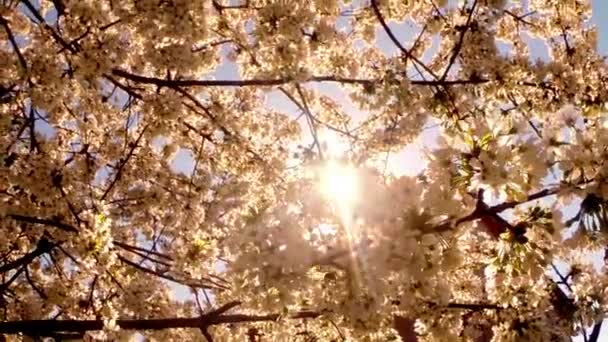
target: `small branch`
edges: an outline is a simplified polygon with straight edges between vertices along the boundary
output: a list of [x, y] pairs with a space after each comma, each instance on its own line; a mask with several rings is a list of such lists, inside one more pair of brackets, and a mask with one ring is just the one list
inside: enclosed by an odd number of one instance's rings
[[194, 53], [203, 51], [209, 48], [213, 48], [214, 47], [223, 45], [224, 44], [231, 43], [234, 41], [231, 39], [224, 39], [222, 40], [205, 44], [199, 47], [193, 48], [190, 51]]
[[339, 335], [341, 339], [341, 341], [346, 341], [346, 338], [340, 329], [335, 323], [333, 320], [329, 319], [329, 321], [334, 328], [337, 332]]
[[467, 31], [470, 27], [471, 20], [477, 4], [477, 1], [475, 0], [470, 10], [466, 23], [462, 29], [461, 34], [460, 32], [459, 40], [455, 46], [447, 66], [440, 80], [445, 80], [447, 77], [451, 68], [455, 62], [462, 48], [464, 42], [464, 38]]
[[316, 128], [314, 116], [312, 114], [307, 104], [303, 93], [298, 85], [296, 85], [296, 89], [303, 103], [301, 103], [290, 93], [283, 87], [279, 87], [279, 90], [291, 100], [304, 114], [307, 120], [308, 125], [313, 139], [318, 151], [319, 157], [322, 161], [324, 159]]
[[104, 31], [122, 22], [123, 19], [122, 18], [114, 21], [103, 26], [99, 27], [99, 30], [103, 32]]
[[[273, 86], [282, 85], [294, 81], [292, 78], [284, 78], [264, 80], [260, 79], [240, 80], [172, 80], [136, 75], [120, 69], [114, 69], [112, 72], [113, 75], [130, 80], [135, 82], [147, 84], [152, 84], [163, 87], [181, 87], [204, 86], [234, 87], [257, 86]], [[328, 76], [326, 77], [312, 77], [310, 81], [329, 81], [352, 84], [373, 84], [372, 80], [360, 79], [351, 79]]]
[[502, 308], [498, 306], [493, 304], [477, 303], [449, 303], [446, 307], [453, 309], [463, 309], [476, 311], [489, 309], [487, 310], [499, 310]]
[[105, 199], [110, 193], [113, 188], [121, 178], [124, 168], [130, 159], [134, 154], [136, 148], [138, 147], [141, 140], [148, 127], [147, 124], [141, 132], [135, 141], [130, 145], [130, 149], [128, 153], [125, 157], [121, 158], [118, 168], [112, 180], [112, 181], [103, 194], [100, 199], [100, 201], [104, 201]]
[[65, 6], [61, 0], [51, 0], [57, 12], [57, 21], [59, 21], [60, 17], [64, 15], [65, 13]]
[[[81, 48], [79, 42], [88, 36], [91, 30], [90, 26], [89, 28], [88, 26], [84, 33], [74, 39], [68, 43], [70, 47], [71, 46], [74, 46], [80, 49]], [[60, 53], [61, 53], [67, 49], [63, 47], [57, 52]]]
[[7, 34], [9, 40], [17, 56], [25, 74], [27, 74], [28, 69], [26, 60], [25, 59], [21, 52], [9, 26], [8, 27], [8, 22], [2, 17], [0, 17], [0, 23], [4, 28]]
[[529, 195], [524, 199], [520, 201], [515, 201], [507, 202], [497, 205], [488, 208], [489, 211], [495, 213], [501, 212], [508, 209], [511, 209], [519, 205], [532, 201], [553, 195], [557, 194], [561, 189], [558, 187], [551, 189], [545, 189]]
[[25, 267], [21, 267], [18, 271], [17, 270], [9, 280], [2, 284], [0, 284], [0, 300], [5, 292], [9, 291], [9, 288], [12, 283], [25, 271]]
[[371, 3], [372, 8], [377, 18], [384, 30], [392, 41], [406, 57], [411, 59], [419, 65], [426, 71], [435, 79], [438, 79], [437, 75], [428, 67], [401, 44], [392, 31], [384, 19], [379, 9], [378, 5], [377, 0], [372, 0]]
[[514, 208], [519, 205], [524, 204], [528, 202], [546, 197], [559, 193], [562, 189], [558, 187], [550, 189], [545, 189], [527, 196], [524, 200], [507, 202], [493, 206], [489, 207], [482, 201], [481, 204], [478, 196], [477, 200], [477, 204], [475, 209], [472, 213], [458, 219], [455, 223], [456, 227], [462, 223], [476, 220], [484, 216], [491, 215], [493, 216], [503, 211]]
[[223, 305], [207, 314], [205, 315], [208, 316], [217, 316], [221, 315], [230, 310], [242, 304], [240, 301], [234, 301]]
[[554, 263], [551, 263], [552, 268], [556, 274], [560, 279], [560, 283], [565, 285], [566, 287], [570, 292], [571, 293], [573, 293], [573, 290], [571, 286], [569, 285], [568, 280], [569, 276], [563, 276], [559, 270], [555, 265]]
[[227, 290], [226, 286], [217, 283], [209, 279], [201, 279], [208, 282], [212, 285], [200, 283], [195, 282], [191, 280], [181, 280], [169, 275], [162, 273], [159, 271], [147, 268], [140, 265], [134, 262], [129, 260], [121, 255], [118, 255], [118, 259], [124, 263], [144, 273], [150, 274], [169, 281], [195, 288], [212, 289], [218, 289]]
[[[67, 46], [71, 46], [75, 47], [76, 51], [82, 49], [80, 44], [78, 43], [87, 37], [91, 32], [91, 28], [92, 27], [88, 26], [84, 33], [69, 42]], [[103, 32], [116, 25], [122, 22], [123, 19], [118, 19], [114, 21], [102, 26], [98, 27], [99, 31]], [[57, 52], [60, 53], [66, 50], [67, 48], [68, 47], [64, 46]]]
[[136, 89], [134, 89], [128, 86], [121, 83], [112, 77], [112, 76], [105, 74], [104, 77], [111, 82], [111, 83], [119, 88], [125, 92], [131, 97], [135, 99], [142, 100], [142, 96], [135, 92]]
[[27, 264], [25, 267], [24, 265], [26, 279], [30, 285], [40, 297], [41, 299], [46, 300], [48, 299], [48, 297], [35, 283], [31, 278]]
[[205, 338], [207, 342], [212, 342], [214, 341], [212, 336], [209, 332], [208, 330], [202, 329], [201, 328], [201, 332]]
[[29, 0], [20, 0], [28, 9], [32, 14], [46, 30], [50, 32], [53, 39], [65, 49], [66, 49], [72, 53], [77, 53], [76, 49], [66, 42], [52, 27], [47, 24], [45, 20], [36, 8], [32, 4]]
[[113, 241], [113, 244], [127, 250], [135, 250], [144, 253], [151, 254], [160, 258], [161, 258], [165, 259], [169, 261], [173, 261], [173, 258], [165, 254], [157, 252], [152, 250], [139, 247], [131, 245], [118, 241]]
[[28, 122], [29, 126], [30, 146], [30, 152], [35, 151], [40, 152], [40, 147], [38, 142], [36, 138], [35, 125], [36, 120], [34, 107], [30, 105], [29, 117]]
[[134, 254], [140, 257], [141, 257], [141, 259], [139, 263], [141, 265], [143, 262], [148, 261], [165, 267], [168, 268], [172, 267], [173, 265], [167, 262], [160, 260], [154, 258], [150, 255], [134, 250], [124, 248], [122, 249], [126, 251]]
[[600, 335], [603, 320], [601, 320], [595, 324], [592, 331], [590, 336], [589, 337], [589, 342], [597, 342]]
[[510, 16], [517, 22], [519, 23], [520, 22], [527, 25], [535, 27], [539, 27], [538, 26], [524, 19], [527, 17], [536, 13], [536, 11], [533, 11], [528, 13], [524, 15], [519, 16], [512, 12], [508, 10], [504, 10], [504, 14], [505, 13]]
[[[198, 108], [202, 110], [205, 114], [204, 116], [208, 117], [224, 134], [226, 137], [234, 139], [244, 150], [254, 158], [251, 158], [267, 166], [269, 170], [273, 170], [274, 173], [280, 178], [272, 166], [266, 162], [262, 156], [257, 152], [247, 145], [247, 139], [243, 139], [239, 134], [231, 131], [218, 120], [216, 116], [193, 95], [179, 87], [173, 86], [168, 87], [182, 95], [188, 99]], [[186, 106], [198, 114], [200, 113], [191, 107], [184, 103]]]
[[302, 105], [305, 113], [308, 119], [311, 131], [314, 139], [317, 145], [319, 156], [322, 160], [324, 159], [320, 144], [318, 138], [314, 117], [307, 103], [306, 97], [302, 91], [300, 86], [296, 83], [295, 87], [298, 94], [302, 101]]

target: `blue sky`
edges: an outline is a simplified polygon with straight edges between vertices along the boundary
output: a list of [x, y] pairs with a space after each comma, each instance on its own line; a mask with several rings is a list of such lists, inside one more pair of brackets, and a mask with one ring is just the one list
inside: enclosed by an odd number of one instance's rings
[[599, 38], [599, 50], [605, 55], [608, 50], [608, 1], [604, 0], [592, 0], [593, 12], [593, 20], [594, 24], [598, 27], [600, 35]]

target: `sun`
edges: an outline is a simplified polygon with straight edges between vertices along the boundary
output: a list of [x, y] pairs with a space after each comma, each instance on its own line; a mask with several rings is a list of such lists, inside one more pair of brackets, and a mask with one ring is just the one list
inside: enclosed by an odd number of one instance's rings
[[349, 163], [343, 161], [347, 157], [350, 145], [346, 140], [335, 132], [330, 130], [325, 130], [320, 132], [319, 137], [319, 142], [324, 146], [325, 160], [321, 169], [320, 180], [321, 189], [323, 193], [333, 204], [342, 206], [347, 205], [352, 205], [358, 196], [357, 177], [356, 169]]
[[350, 208], [353, 206], [359, 195], [358, 182], [358, 176], [356, 170], [353, 166], [333, 160], [325, 161], [325, 164], [322, 168], [320, 176], [320, 185], [321, 191], [325, 197], [335, 205], [341, 207], [346, 207]]
[[359, 179], [358, 169], [348, 161], [348, 156], [351, 146], [345, 139], [334, 132], [329, 130], [319, 132], [319, 142], [322, 144], [324, 152], [323, 159], [316, 169], [318, 189], [327, 202], [331, 205], [342, 222], [341, 223], [346, 226], [350, 226], [352, 222], [354, 212], [356, 205], [360, 198]]
[[[339, 231], [344, 232], [350, 251], [354, 251], [354, 247], [360, 240], [363, 231], [359, 228], [361, 224], [357, 218], [356, 212], [357, 208], [361, 203], [362, 195], [361, 188], [361, 174], [359, 169], [348, 160], [348, 153], [350, 145], [346, 143], [335, 134], [329, 134], [323, 135], [324, 144], [328, 153], [318, 169], [318, 183], [319, 189], [322, 195], [331, 206], [339, 221], [339, 228], [327, 229], [327, 225], [319, 225], [318, 230], [329, 235], [339, 234]], [[356, 265], [354, 271], [357, 281], [361, 281], [360, 273]]]

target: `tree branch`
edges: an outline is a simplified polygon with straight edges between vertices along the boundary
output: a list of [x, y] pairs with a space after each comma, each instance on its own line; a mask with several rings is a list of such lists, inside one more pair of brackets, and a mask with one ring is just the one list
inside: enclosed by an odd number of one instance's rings
[[201, 279], [210, 283], [210, 284], [199, 283], [191, 280], [181, 280], [169, 275], [163, 273], [159, 271], [144, 267], [118, 254], [118, 259], [124, 263], [144, 273], [147, 273], [176, 283], [181, 284], [195, 288], [212, 289], [227, 289], [226, 286], [220, 284], [209, 279]]
[[30, 264], [33, 260], [42, 255], [49, 252], [58, 245], [49, 241], [44, 237], [39, 240], [36, 248], [31, 252], [26, 254], [22, 257], [18, 259], [8, 263], [0, 266], [0, 273], [4, 273], [17, 268]]
[[475, 10], [478, 1], [475, 0], [470, 10], [466, 23], [462, 29], [461, 34], [460, 32], [459, 40], [455, 46], [447, 66], [440, 80], [445, 80], [448, 75], [450, 70], [459, 54], [462, 48], [464, 41], [464, 37], [468, 29], [469, 29], [473, 13]]
[[78, 229], [73, 226], [59, 221], [54, 219], [45, 219], [16, 214], [10, 214], [6, 216], [18, 221], [34, 224], [40, 224], [53, 227], [58, 228], [65, 231], [71, 232], [78, 233]]
[[141, 132], [137, 138], [132, 144], [130, 142], [130, 149], [126, 156], [121, 159], [116, 172], [110, 184], [104, 192], [100, 200], [104, 201], [105, 199], [110, 193], [113, 188], [121, 178], [124, 168], [130, 159], [134, 154], [135, 150], [138, 146], [148, 127], [146, 124], [143, 128]]
[[501, 212], [508, 209], [511, 209], [519, 205], [532, 201], [553, 195], [557, 194], [561, 189], [558, 187], [550, 189], [545, 189], [529, 195], [524, 199], [520, 201], [515, 201], [507, 202], [497, 205], [488, 208], [489, 211], [495, 213]]
[[[221, 80], [190, 80], [174, 79], [170, 80], [133, 74], [121, 69], [113, 69], [112, 74], [119, 77], [143, 84], [152, 84], [161, 87], [168, 87], [172, 88], [181, 87], [238, 87], [261, 86], [277, 86], [296, 81], [295, 79], [287, 77], [283, 78], [269, 79]], [[367, 79], [345, 78], [330, 75], [328, 76], [313, 76], [301, 82], [329, 82], [367, 86], [372, 86], [382, 82], [378, 79]], [[420, 86], [445, 86], [458, 85], [481, 84], [492, 82], [492, 80], [480, 78], [481, 79], [453, 80], [429, 80], [410, 80], [409, 84]]]
[[495, 215], [499, 213], [508, 209], [511, 209], [519, 205], [535, 200], [550, 196], [559, 193], [562, 189], [558, 187], [549, 189], [544, 189], [535, 193], [529, 195], [524, 199], [520, 201], [513, 201], [507, 202], [493, 206], [489, 207], [483, 202], [479, 202], [479, 197], [477, 205], [475, 209], [472, 213], [460, 218], [455, 223], [455, 227], [465, 222], [473, 221], [487, 215]]
[[319, 157], [322, 161], [324, 159], [323, 152], [319, 141], [314, 117], [311, 112], [307, 104], [303, 93], [299, 85], [296, 85], [296, 89], [299, 95], [302, 100], [302, 104], [283, 87], [279, 87], [279, 90], [293, 102], [304, 114], [307, 120], [307, 123], [315, 145], [316, 145], [318, 151]]
[[449, 303], [446, 307], [453, 309], [461, 309], [477, 311], [482, 310], [499, 310], [502, 308], [499, 306], [494, 304], [480, 303]]
[[589, 342], [597, 342], [600, 335], [600, 333], [603, 321], [601, 320], [595, 324], [592, 331], [590, 336], [589, 337]]
[[169, 261], [173, 261], [172, 257], [167, 255], [153, 250], [140, 247], [131, 245], [119, 241], [113, 240], [113, 244], [122, 248], [129, 251], [133, 250], [144, 253], [149, 254], [151, 254], [155, 256]]
[[66, 49], [72, 53], [77, 53], [76, 49], [69, 44], [50, 26], [48, 24], [36, 8], [32, 4], [29, 0], [20, 0], [28, 9], [32, 14], [46, 30], [50, 32], [53, 39], [65, 49]]
[[401, 44], [385, 21], [380, 11], [376, 0], [372, 0], [371, 3], [372, 8], [377, 18], [384, 30], [392, 41], [406, 57], [411, 59], [419, 65], [426, 71], [435, 79], [438, 79], [437, 75], [428, 67]]
[[27, 74], [28, 69], [26, 61], [20, 50], [16, 41], [13, 34], [8, 25], [8, 22], [2, 17], [0, 17], [0, 23], [4, 28], [7, 34], [9, 40], [16, 54], [25, 74]]
[[[161, 330], [175, 328], [204, 328], [216, 325], [276, 321], [283, 316], [279, 314], [257, 315], [240, 314], [222, 315], [224, 314], [217, 315], [210, 314], [199, 317], [185, 318], [149, 319], [129, 320], [117, 320], [116, 325], [122, 329], [129, 330]], [[0, 333], [9, 334], [17, 334], [21, 333], [41, 336], [47, 336], [52, 333], [61, 332], [81, 333], [103, 329], [103, 320], [24, 320], [16, 321], [0, 322]], [[313, 319], [319, 317], [321, 314], [317, 312], [307, 311], [302, 311], [291, 315], [286, 316], [283, 318], [292, 319], [305, 319], [309, 318]]]

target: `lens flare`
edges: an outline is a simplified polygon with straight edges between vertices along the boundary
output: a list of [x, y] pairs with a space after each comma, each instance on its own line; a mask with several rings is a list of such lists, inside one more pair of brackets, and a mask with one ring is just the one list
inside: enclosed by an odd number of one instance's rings
[[363, 281], [361, 270], [361, 264], [366, 264], [364, 260], [354, 254], [355, 247], [361, 240], [362, 236], [362, 232], [359, 228], [360, 223], [355, 219], [356, 215], [357, 206], [361, 198], [359, 173], [357, 169], [351, 165], [333, 160], [328, 160], [321, 170], [320, 179], [320, 189], [322, 193], [335, 210], [347, 239], [348, 245], [351, 252], [351, 265], [355, 283]]

